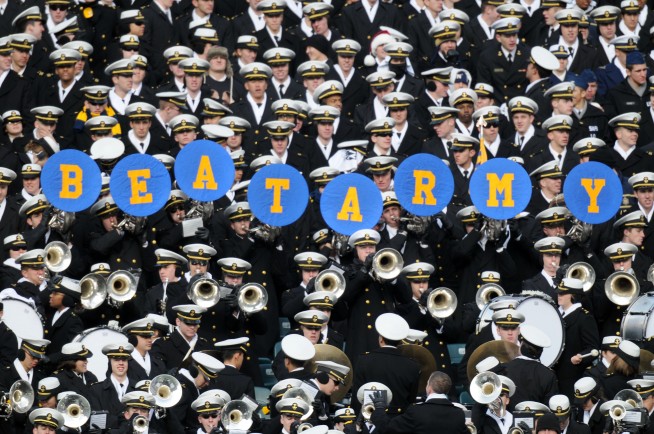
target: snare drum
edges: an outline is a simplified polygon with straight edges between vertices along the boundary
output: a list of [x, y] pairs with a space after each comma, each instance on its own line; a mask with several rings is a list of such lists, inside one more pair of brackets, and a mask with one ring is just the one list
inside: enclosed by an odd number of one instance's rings
[[2, 320], [19, 338], [19, 346], [21, 341], [20, 338], [33, 339], [43, 339], [44, 333], [44, 329], [41, 315], [37, 312], [31, 304], [23, 300], [12, 298], [5, 298], [1, 301], [4, 305], [4, 310]]
[[108, 359], [102, 352], [102, 348], [109, 344], [128, 344], [128, 338], [122, 333], [112, 328], [105, 326], [101, 326], [85, 330], [74, 338], [72, 342], [80, 342], [93, 353], [92, 357], [88, 359], [88, 370], [95, 374], [99, 381], [105, 380], [108, 364]]
[[654, 335], [654, 317], [652, 314], [654, 310], [654, 293], [645, 293], [637, 298], [627, 309], [624, 314], [622, 319], [620, 332], [624, 339], [636, 341], [642, 341]]
[[[563, 351], [565, 340], [565, 328], [560, 314], [557, 307], [554, 303], [544, 297], [540, 297], [536, 295], [526, 295], [517, 294], [497, 297], [485, 306], [478, 319], [477, 331], [481, 330], [483, 327], [492, 322], [493, 311], [489, 306], [498, 301], [513, 300], [514, 308], [525, 316], [525, 324], [533, 326], [539, 329], [547, 335], [551, 340], [551, 346], [544, 349], [540, 359], [542, 364], [549, 367], [555, 364]], [[492, 333], [496, 340], [500, 338], [494, 326], [490, 325], [492, 328]]]

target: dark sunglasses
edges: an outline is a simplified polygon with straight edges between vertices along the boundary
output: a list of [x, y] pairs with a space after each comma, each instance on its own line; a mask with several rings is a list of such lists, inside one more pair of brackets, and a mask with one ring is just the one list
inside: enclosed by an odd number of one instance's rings
[[487, 122], [486, 128], [498, 128], [499, 126], [499, 122]]
[[391, 137], [392, 135], [392, 133], [391, 132], [385, 133], [385, 132], [383, 133], [375, 133], [375, 136], [382, 137]]
[[217, 418], [219, 417], [218, 413], [211, 413], [207, 414], [205, 413], [206, 414], [202, 414], [199, 416], [203, 419]]
[[55, 121], [43, 120], [39, 120], [41, 124], [42, 124], [46, 126], [56, 126], [57, 122]]
[[179, 211], [184, 211], [185, 209], [186, 208], [182, 205], [178, 205], [176, 206], [172, 206], [168, 208], [168, 212], [173, 213]]
[[281, 13], [275, 14], [265, 14], [267, 17], [272, 18], [278, 18], [282, 16], [282, 14]]
[[206, 266], [208, 263], [208, 261], [196, 260], [192, 260], [190, 263], [195, 266]]
[[14, 246], [9, 250], [14, 251], [26, 250], [26, 246]]
[[66, 5], [49, 5], [49, 9], [52, 10], [57, 11], [65, 11], [69, 9], [70, 8]]

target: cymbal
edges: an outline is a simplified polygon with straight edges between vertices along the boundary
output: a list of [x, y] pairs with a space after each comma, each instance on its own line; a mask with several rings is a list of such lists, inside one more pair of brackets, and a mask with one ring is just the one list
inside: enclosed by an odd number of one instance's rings
[[651, 364], [654, 359], [654, 353], [644, 349], [640, 349], [640, 360], [639, 373], [650, 372], [652, 371], [652, 366]]
[[338, 390], [331, 395], [331, 403], [333, 404], [338, 402], [343, 399], [352, 386], [353, 383], [354, 373], [351, 362], [345, 353], [332, 345], [326, 344], [315, 344], [316, 355], [306, 363], [305, 369], [315, 374], [317, 368], [316, 361], [323, 360], [334, 362], [349, 367], [350, 371], [346, 377], [344, 384], [340, 386]]
[[418, 389], [418, 393], [421, 394], [425, 389], [429, 378], [433, 372], [437, 370], [435, 359], [431, 352], [422, 346], [414, 344], [402, 344], [397, 347], [403, 355], [412, 359], [419, 363], [421, 368], [421, 372]]
[[520, 353], [519, 346], [509, 342], [501, 340], [494, 340], [481, 345], [470, 355], [467, 366], [467, 375], [470, 382], [477, 374], [475, 366], [481, 361], [488, 357], [493, 356], [497, 358], [500, 363], [506, 363], [517, 357]]

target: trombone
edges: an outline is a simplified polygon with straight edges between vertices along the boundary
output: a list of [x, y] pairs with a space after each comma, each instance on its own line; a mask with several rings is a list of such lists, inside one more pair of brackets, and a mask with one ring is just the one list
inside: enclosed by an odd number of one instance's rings
[[80, 280], [81, 298], [81, 304], [84, 309], [88, 310], [92, 310], [100, 306], [104, 302], [108, 295], [106, 279], [102, 275], [95, 273], [89, 273]]
[[390, 248], [385, 248], [378, 251], [373, 257], [371, 274], [374, 279], [380, 282], [391, 281], [398, 277], [404, 265], [404, 261], [401, 255], [397, 250]]
[[262, 285], [255, 283], [249, 283], [242, 285], [238, 292], [237, 299], [238, 305], [240, 310], [247, 315], [257, 313], [264, 309], [268, 301], [268, 295], [266, 289]]
[[596, 274], [595, 271], [591, 265], [585, 262], [576, 262], [569, 266], [565, 273], [565, 278], [573, 278], [581, 280], [583, 284], [583, 291], [585, 292], [590, 290], [595, 282], [596, 278]]
[[52, 241], [46, 245], [44, 249], [45, 253], [45, 265], [52, 273], [57, 273], [65, 271], [70, 265], [72, 261], [72, 255], [68, 245], [60, 241]]
[[621, 271], [616, 271], [607, 278], [604, 287], [605, 293], [608, 299], [613, 303], [620, 306], [629, 306], [639, 295], [640, 289], [640, 285], [635, 276], [627, 272]]
[[315, 291], [325, 291], [330, 292], [338, 299], [345, 293], [346, 282], [343, 274], [337, 271], [328, 269], [320, 272], [316, 277], [314, 283]]
[[216, 280], [209, 278], [205, 276], [199, 276], [192, 278], [192, 282], [188, 289], [187, 294], [188, 298], [194, 302], [192, 303], [207, 309], [212, 307], [218, 303], [220, 299], [220, 286]]
[[456, 294], [451, 289], [444, 287], [440, 287], [431, 291], [428, 296], [425, 307], [432, 317], [438, 320], [443, 320], [451, 316], [457, 308], [458, 303]]

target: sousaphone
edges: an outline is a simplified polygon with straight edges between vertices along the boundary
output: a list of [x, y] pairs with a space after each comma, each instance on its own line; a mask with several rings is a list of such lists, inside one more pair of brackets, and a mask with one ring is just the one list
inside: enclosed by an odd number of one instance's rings
[[470, 382], [473, 379], [477, 373], [475, 368], [478, 363], [488, 357], [493, 356], [497, 358], [500, 363], [507, 363], [520, 355], [519, 345], [500, 340], [494, 340], [480, 345], [470, 356], [467, 365], [467, 375]]
[[434, 356], [429, 350], [422, 346], [414, 344], [403, 344], [398, 345], [398, 349], [404, 356], [412, 359], [420, 365], [421, 371], [418, 388], [419, 393], [424, 390], [431, 374], [437, 370], [436, 362]]
[[317, 369], [316, 361], [329, 361], [343, 365], [351, 368], [345, 379], [344, 384], [339, 387], [339, 390], [332, 394], [330, 398], [332, 404], [336, 403], [343, 399], [352, 386], [353, 383], [354, 373], [351, 362], [345, 353], [333, 346], [328, 344], [316, 344], [314, 347], [316, 351], [315, 356], [307, 362], [305, 369], [313, 373], [315, 373]]

